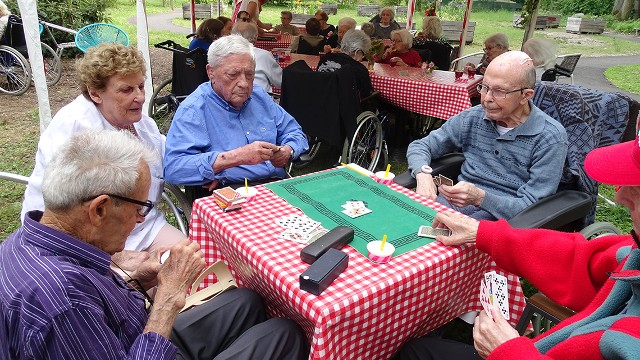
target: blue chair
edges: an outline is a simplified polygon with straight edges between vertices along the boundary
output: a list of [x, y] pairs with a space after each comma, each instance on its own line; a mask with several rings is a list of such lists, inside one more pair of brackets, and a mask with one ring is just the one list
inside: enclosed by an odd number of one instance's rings
[[77, 47], [83, 52], [84, 52], [91, 47], [107, 42], [114, 43], [119, 43], [128, 46], [129, 44], [129, 36], [121, 29], [114, 25], [103, 23], [96, 23], [85, 26], [78, 31], [75, 36], [75, 42]]

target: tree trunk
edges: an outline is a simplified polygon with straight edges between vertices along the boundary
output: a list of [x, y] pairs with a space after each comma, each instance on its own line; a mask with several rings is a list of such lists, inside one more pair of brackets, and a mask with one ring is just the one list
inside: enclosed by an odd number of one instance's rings
[[528, 1], [532, 1], [533, 3], [532, 11], [531, 15], [526, 24], [524, 24], [524, 35], [522, 43], [524, 46], [524, 44], [529, 38], [533, 37], [533, 34], [535, 30], [536, 20], [538, 12], [539, 4], [540, 0], [526, 0]]
[[617, 20], [621, 20], [620, 17], [621, 10], [624, 0], [615, 0], [612, 10], [611, 15], [614, 16]]
[[621, 10], [620, 14], [621, 18], [621, 20], [626, 20], [631, 19], [633, 12], [635, 0], [624, 0]]

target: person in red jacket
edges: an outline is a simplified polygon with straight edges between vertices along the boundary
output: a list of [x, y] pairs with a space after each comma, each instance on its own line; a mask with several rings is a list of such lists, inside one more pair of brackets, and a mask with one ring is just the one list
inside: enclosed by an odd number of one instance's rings
[[533, 339], [519, 335], [500, 314], [497, 308], [492, 309], [493, 321], [483, 310], [476, 319], [473, 330], [474, 346], [434, 337], [425, 337], [413, 340], [404, 346], [397, 355], [398, 359], [599, 359], [640, 359], [640, 241], [637, 235], [640, 230], [640, 137], [636, 140], [593, 150], [585, 160], [585, 169], [588, 175], [599, 182], [619, 186], [614, 200], [629, 209], [633, 225], [632, 234], [606, 236], [588, 241], [580, 233], [566, 233], [541, 229], [513, 229], [505, 220], [491, 221], [479, 221], [450, 212], [441, 212], [436, 217], [433, 225], [452, 229], [451, 237], [438, 236], [437, 240], [445, 245], [454, 246], [471, 243], [490, 255], [500, 267], [527, 279], [543, 293], [556, 302], [575, 310], [577, 314], [563, 321], [544, 334]]

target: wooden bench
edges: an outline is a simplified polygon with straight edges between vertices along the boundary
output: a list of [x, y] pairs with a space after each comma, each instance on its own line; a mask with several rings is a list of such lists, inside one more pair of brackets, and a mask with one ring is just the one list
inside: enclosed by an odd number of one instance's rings
[[407, 6], [394, 6], [395, 17], [407, 18], [408, 13], [407, 10]]
[[357, 5], [357, 15], [360, 16], [371, 16], [378, 15], [380, 11], [380, 5]]
[[[455, 43], [460, 43], [460, 36], [462, 32], [462, 21], [441, 21], [443, 31], [442, 35], [448, 42]], [[476, 22], [468, 22], [467, 26], [466, 40], [465, 43], [470, 45], [473, 41]]]
[[[195, 4], [195, 19], [207, 19], [212, 18], [213, 14], [213, 4]], [[191, 8], [190, 3], [184, 3], [182, 6], [183, 15], [183, 19], [191, 19]]]
[[337, 13], [337, 4], [323, 4], [319, 6], [320, 10], [322, 10], [329, 15], [336, 15]]
[[292, 14], [292, 17], [291, 24], [295, 25], [300, 24], [304, 26], [307, 20], [313, 17], [314, 17], [314, 15], [308, 14]]

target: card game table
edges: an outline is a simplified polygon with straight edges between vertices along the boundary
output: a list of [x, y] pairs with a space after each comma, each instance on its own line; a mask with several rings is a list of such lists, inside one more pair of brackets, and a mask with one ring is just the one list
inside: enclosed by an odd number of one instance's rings
[[454, 72], [434, 70], [430, 75], [420, 68], [391, 66], [387, 64], [375, 63], [373, 72], [370, 73], [373, 89], [380, 92], [383, 99], [405, 110], [446, 120], [472, 106], [470, 96], [477, 95], [477, 84], [482, 81], [482, 75], [477, 75], [471, 80], [464, 74], [461, 81], [456, 81]]
[[265, 36], [270, 37], [275, 37], [277, 41], [263, 40], [256, 40], [254, 46], [265, 50], [270, 51], [275, 48], [289, 48], [291, 44], [292, 39], [291, 35], [287, 34], [265, 34]]
[[[211, 197], [196, 200], [193, 206], [189, 237], [200, 244], [208, 264], [223, 260], [227, 262], [239, 286], [251, 288], [259, 293], [264, 300], [270, 315], [289, 317], [298, 323], [305, 331], [311, 343], [310, 359], [388, 359], [408, 340], [425, 334], [450, 321], [461, 314], [482, 309], [479, 299], [480, 286], [486, 272], [493, 270], [507, 277], [510, 312], [510, 322], [515, 326], [525, 306], [525, 300], [517, 277], [498, 268], [489, 256], [476, 250], [474, 246], [449, 247], [433, 242], [396, 256], [384, 264], [375, 264], [350, 245], [341, 249], [349, 255], [347, 269], [319, 296], [300, 290], [299, 277], [310, 265], [300, 260], [300, 251], [305, 245], [277, 238], [283, 228], [275, 222], [281, 217], [305, 214], [263, 186], [257, 186], [258, 194], [240, 210], [224, 213]], [[390, 184], [392, 190], [436, 211], [452, 211], [398, 185]], [[203, 287], [215, 280], [206, 278]], [[392, 226], [394, 219], [389, 218], [388, 223]], [[297, 180], [293, 178], [281, 182]]]

